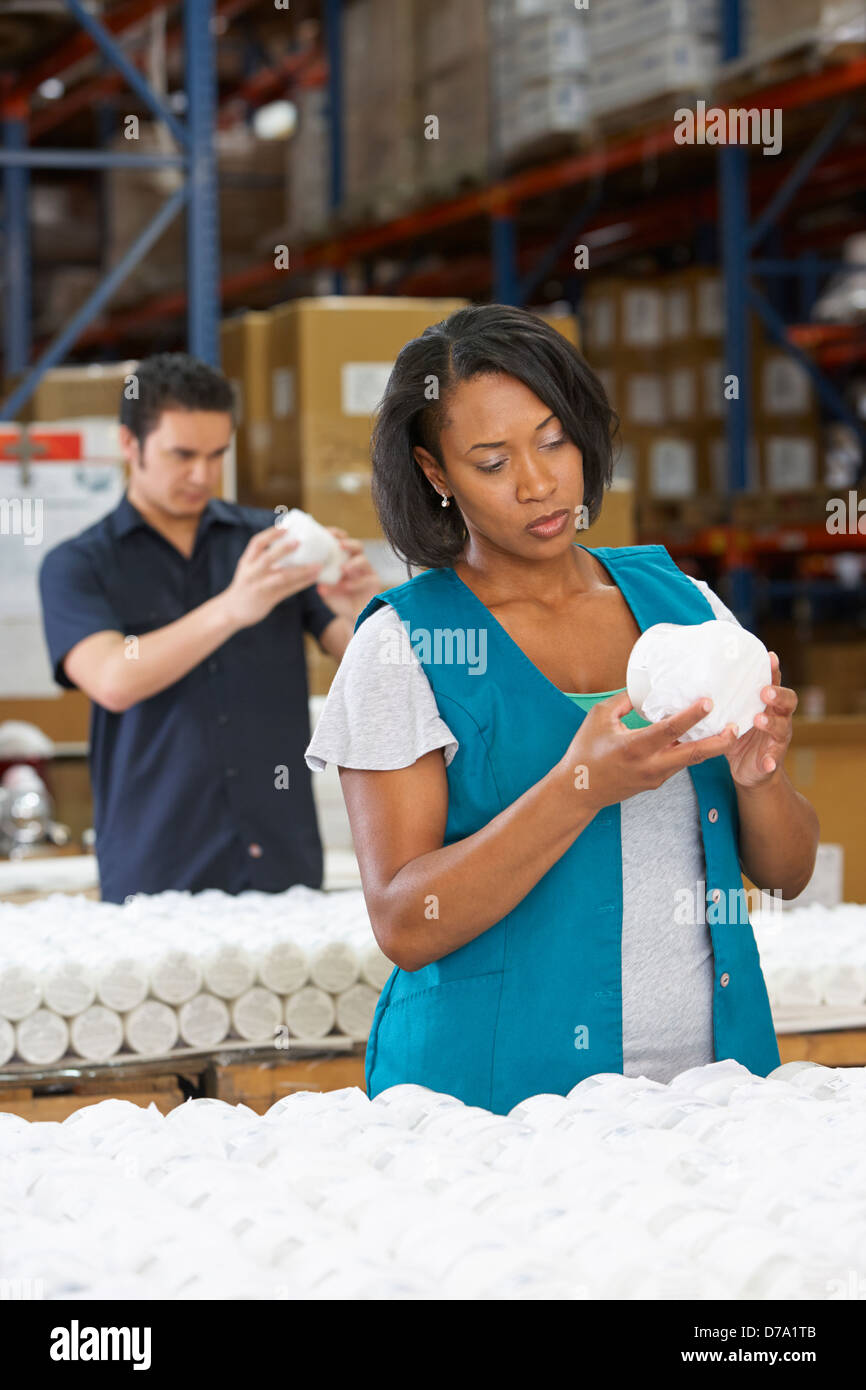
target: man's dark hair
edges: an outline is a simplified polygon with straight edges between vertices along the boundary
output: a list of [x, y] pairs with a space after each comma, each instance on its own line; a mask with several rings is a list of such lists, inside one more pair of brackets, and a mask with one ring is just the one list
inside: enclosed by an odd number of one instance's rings
[[162, 413], [167, 409], [224, 412], [234, 415], [235, 399], [232, 385], [223, 374], [202, 361], [186, 353], [165, 353], [152, 355], [140, 361], [134, 372], [136, 390], [131, 400], [128, 384], [124, 386], [121, 396], [120, 423], [127, 426], [142, 446], [149, 433], [156, 428]]
[[[505, 373], [523, 382], [558, 418], [566, 435], [583, 454], [584, 498], [590, 526], [600, 511], [604, 488], [610, 485], [613, 469], [613, 440], [618, 423], [600, 382], [576, 348], [557, 330], [528, 310], [494, 304], [462, 308], [406, 344], [398, 355], [377, 414], [372, 437], [372, 496], [383, 531], [396, 553], [411, 565], [427, 568], [449, 567], [462, 553], [468, 534], [458, 506], [442, 507], [440, 498], [413, 457], [412, 447], [422, 446], [444, 467], [438, 436], [447, 419], [447, 397], [457, 384], [487, 374]], [[429, 399], [435, 384], [439, 399]]]

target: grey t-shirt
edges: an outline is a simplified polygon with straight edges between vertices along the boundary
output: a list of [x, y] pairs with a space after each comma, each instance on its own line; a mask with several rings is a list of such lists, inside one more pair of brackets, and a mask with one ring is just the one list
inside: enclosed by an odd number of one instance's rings
[[[683, 769], [656, 789], [635, 795], [621, 803], [623, 899], [622, 930], [623, 1073], [666, 1083], [684, 1070], [714, 1061], [712, 1016], [713, 958], [705, 901], [698, 888], [706, 878], [697, 799], [689, 772]], [[447, 767], [459, 743], [440, 716], [433, 691], [396, 611], [387, 602], [367, 618], [351, 639], [337, 671], [306, 754], [307, 765], [316, 772], [329, 763], [356, 769], [385, 770], [406, 767], [433, 749], [441, 747]], [[695, 903], [695, 922], [686, 925], [676, 920], [677, 890], [689, 890]], [[705, 582], [692, 580], [706, 597], [718, 619], [738, 621]], [[384, 642], [389, 646], [389, 661], [380, 659]], [[395, 643], [399, 643], [400, 661], [394, 661]]]

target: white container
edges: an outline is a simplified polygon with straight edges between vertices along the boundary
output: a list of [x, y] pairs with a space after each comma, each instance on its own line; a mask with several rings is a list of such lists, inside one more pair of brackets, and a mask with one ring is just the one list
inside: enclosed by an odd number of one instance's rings
[[120, 1013], [131, 1011], [147, 997], [149, 983], [147, 970], [141, 961], [134, 956], [126, 955], [111, 960], [100, 969], [96, 978], [96, 996], [100, 1003]]
[[298, 991], [285, 1001], [284, 1019], [294, 1037], [306, 1039], [319, 1038], [327, 1035], [333, 1027], [336, 1015], [334, 1001], [328, 993], [313, 986], [307, 986]]
[[105, 1062], [120, 1051], [124, 1042], [123, 1021], [118, 1013], [101, 1005], [93, 1005], [74, 1017], [70, 1026], [71, 1049], [79, 1056], [91, 1062]]
[[739, 738], [751, 730], [756, 715], [765, 709], [759, 692], [772, 681], [769, 655], [761, 640], [737, 624], [715, 619], [703, 623], [687, 625], [660, 623], [647, 628], [632, 648], [627, 669], [627, 692], [636, 713], [654, 723], [681, 712], [703, 696], [713, 699], [713, 709], [679, 737], [682, 743], [721, 733], [729, 723], [736, 723]]
[[296, 540], [300, 543], [282, 558], [278, 554], [286, 546], [282, 535], [273, 543], [274, 563], [282, 568], [294, 565], [321, 565], [317, 581], [324, 584], [337, 584], [343, 563], [348, 558], [336, 537], [309, 514], [299, 509], [291, 508], [276, 524], [288, 540]]
[[378, 992], [382, 990], [395, 969], [393, 962], [383, 953], [377, 942], [374, 941], [360, 952], [360, 978]]
[[42, 1001], [42, 988], [36, 973], [25, 964], [4, 963], [0, 968], [0, 1015], [14, 1022], [24, 1018], [38, 1009]]
[[290, 995], [307, 983], [309, 976], [309, 960], [306, 952], [299, 943], [289, 940], [282, 940], [265, 947], [257, 954], [257, 976], [262, 985], [279, 995]]
[[224, 999], [236, 999], [254, 984], [256, 973], [255, 961], [250, 952], [238, 944], [226, 942], [214, 948], [206, 954], [204, 961], [203, 978], [207, 991]]
[[272, 1043], [282, 1020], [282, 1006], [280, 998], [273, 992], [261, 986], [254, 986], [233, 1002], [231, 1009], [231, 1016], [233, 1027], [240, 1037], [251, 1042]]
[[16, 1033], [16, 1050], [20, 1058], [31, 1065], [40, 1066], [52, 1065], [65, 1055], [69, 1041], [69, 1031], [66, 1021], [59, 1015], [48, 1009], [39, 1008], [17, 1024]]
[[176, 1012], [167, 1005], [159, 1001], [148, 999], [129, 1012], [124, 1019], [124, 1034], [129, 1047], [138, 1054], [161, 1056], [170, 1052], [177, 1042], [178, 1034], [178, 1021]]
[[171, 1006], [179, 1006], [192, 999], [202, 987], [202, 966], [190, 950], [174, 949], [161, 954], [153, 964], [150, 975], [150, 992], [159, 1000]]
[[356, 1041], [363, 1042], [368, 1038], [379, 996], [378, 992], [369, 985], [362, 983], [356, 983], [336, 997], [336, 1022], [340, 1031]]
[[5, 1065], [13, 1056], [15, 1049], [15, 1027], [6, 1018], [0, 1017], [0, 1066]]
[[61, 961], [56, 967], [44, 976], [44, 1000], [46, 1005], [57, 1013], [67, 1017], [73, 1017], [88, 1009], [95, 1000], [96, 990], [92, 972], [82, 960], [70, 957]]
[[179, 1008], [179, 1029], [181, 1037], [188, 1046], [205, 1050], [216, 1046], [224, 1040], [229, 1031], [231, 1020], [228, 1007], [222, 999], [207, 993], [200, 993]]
[[327, 942], [317, 947], [312, 954], [310, 970], [310, 977], [312, 984], [325, 991], [336, 995], [347, 989], [358, 980], [360, 972], [360, 960], [357, 950], [349, 942], [336, 940]]

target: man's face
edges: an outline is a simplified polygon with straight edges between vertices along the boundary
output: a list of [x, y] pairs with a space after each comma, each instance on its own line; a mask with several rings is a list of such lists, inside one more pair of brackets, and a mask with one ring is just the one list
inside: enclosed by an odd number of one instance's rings
[[225, 412], [167, 409], [162, 412], [158, 424], [146, 437], [142, 449], [126, 427], [121, 430], [125, 452], [131, 467], [130, 492], [150, 505], [178, 519], [199, 516], [211, 497], [218, 495], [225, 453], [230, 445], [232, 430], [231, 416]]

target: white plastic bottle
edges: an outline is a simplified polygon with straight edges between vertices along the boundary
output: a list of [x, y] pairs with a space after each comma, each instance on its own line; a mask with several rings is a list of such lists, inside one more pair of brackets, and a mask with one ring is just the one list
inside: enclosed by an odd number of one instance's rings
[[337, 1026], [341, 1032], [356, 1041], [363, 1042], [368, 1038], [379, 996], [378, 992], [368, 984], [357, 983], [337, 996], [335, 1009]]
[[178, 1014], [180, 1036], [189, 1047], [205, 1050], [216, 1046], [225, 1039], [229, 1031], [231, 1020], [228, 1006], [222, 999], [207, 993], [199, 993], [180, 1007]]
[[310, 972], [311, 983], [327, 993], [337, 994], [347, 989], [358, 980], [360, 971], [360, 960], [357, 950], [349, 941], [330, 940], [316, 946], [312, 953]]
[[256, 954], [257, 976], [262, 985], [278, 995], [290, 995], [306, 984], [309, 978], [310, 964], [308, 956], [303, 947], [295, 940], [282, 939], [262, 946]]
[[15, 1051], [15, 1027], [5, 1018], [0, 1016], [0, 1066], [5, 1065], [12, 1057]]
[[137, 1007], [147, 996], [149, 985], [147, 970], [142, 959], [130, 954], [110, 957], [99, 967], [96, 979], [96, 995], [99, 1003], [120, 1013], [126, 1013]]
[[86, 1060], [93, 1062], [105, 1062], [121, 1051], [124, 1040], [123, 1021], [118, 1013], [102, 1005], [94, 1004], [73, 1018], [70, 1025], [70, 1038], [73, 1051]]
[[201, 990], [203, 975], [201, 964], [192, 951], [185, 949], [170, 949], [159, 953], [150, 971], [150, 990], [154, 997], [170, 1006], [179, 1006], [191, 999]]
[[161, 1056], [169, 1053], [176, 1044], [179, 1030], [177, 1014], [171, 1007], [157, 1000], [147, 999], [126, 1014], [124, 1021], [124, 1035], [129, 1046], [134, 1051], [143, 1055]]
[[0, 1015], [11, 1021], [16, 1022], [23, 1019], [37, 1010], [42, 1002], [42, 986], [37, 974], [26, 964], [4, 959], [0, 964]]
[[225, 999], [236, 999], [254, 984], [256, 972], [255, 962], [249, 951], [239, 944], [227, 941], [213, 947], [207, 952], [203, 964], [203, 981], [207, 991]]
[[60, 959], [44, 976], [44, 1000], [46, 1005], [57, 1013], [66, 1017], [73, 1017], [87, 1010], [94, 1002], [96, 995], [96, 987], [92, 972], [84, 961], [76, 957], [68, 956]]
[[20, 1058], [31, 1065], [40, 1066], [53, 1065], [65, 1055], [69, 1041], [69, 1030], [65, 1019], [48, 1009], [39, 1008], [18, 1023], [16, 1030], [16, 1050]]
[[394, 969], [394, 965], [381, 950], [375, 939], [360, 951], [360, 979], [380, 993], [390, 977]]
[[301, 989], [288, 998], [285, 1004], [284, 1019], [292, 1035], [301, 1039], [314, 1039], [326, 1036], [330, 1031], [335, 1021], [335, 1006], [331, 995], [312, 985]]
[[278, 1028], [282, 1021], [282, 1007], [280, 998], [273, 992], [261, 986], [254, 986], [232, 1002], [231, 1017], [235, 1032], [242, 1038], [250, 1042], [265, 1043], [272, 1043]]

